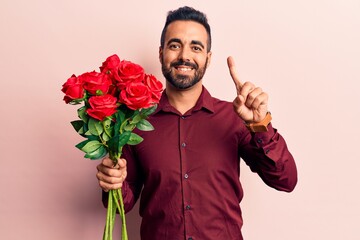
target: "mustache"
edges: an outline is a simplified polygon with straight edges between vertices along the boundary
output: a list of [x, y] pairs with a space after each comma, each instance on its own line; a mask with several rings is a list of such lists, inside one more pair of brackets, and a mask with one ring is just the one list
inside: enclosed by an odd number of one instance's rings
[[194, 63], [182, 61], [181, 60], [179, 61], [173, 63], [172, 62], [170, 66], [173, 67], [182, 66], [186, 66], [190, 67], [194, 69], [198, 69], [198, 65]]

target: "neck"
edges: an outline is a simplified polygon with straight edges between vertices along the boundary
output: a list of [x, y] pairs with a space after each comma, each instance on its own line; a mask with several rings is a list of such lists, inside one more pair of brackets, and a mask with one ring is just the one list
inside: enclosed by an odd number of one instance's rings
[[201, 94], [202, 90], [202, 81], [200, 81], [192, 87], [188, 89], [182, 90], [177, 89], [172, 86], [171, 84], [167, 83], [166, 84], [166, 93], [169, 100], [169, 103], [182, 114], [184, 114], [189, 110], [194, 107], [197, 101]]

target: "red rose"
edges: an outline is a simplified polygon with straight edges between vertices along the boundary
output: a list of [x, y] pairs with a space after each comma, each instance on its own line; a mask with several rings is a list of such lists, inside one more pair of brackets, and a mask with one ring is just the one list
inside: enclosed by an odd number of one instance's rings
[[143, 80], [144, 76], [144, 70], [140, 65], [133, 63], [132, 62], [123, 60], [124, 61], [121, 61], [119, 66], [116, 72], [115, 72], [113, 76], [116, 83], [116, 84], [120, 90], [124, 89], [131, 82], [139, 82]]
[[120, 58], [115, 54], [107, 58], [105, 62], [104, 61], [101, 67], [100, 66], [100, 71], [104, 73], [109, 74], [111, 77], [115, 71], [116, 72], [118, 67], [120, 63]]
[[[84, 89], [88, 91], [90, 94], [95, 95], [100, 95], [107, 94], [109, 90], [109, 88], [112, 83], [110, 79], [106, 74], [102, 73], [98, 73], [94, 71], [92, 72], [85, 73], [79, 76], [79, 78], [83, 81], [84, 85]], [[101, 94], [99, 94], [99, 91], [101, 91]]]
[[152, 101], [154, 103], [158, 103], [161, 97], [162, 90], [163, 86], [161, 82], [156, 79], [155, 76], [146, 74], [144, 79], [144, 83], [147, 87], [148, 86], [150, 93], [151, 91]]
[[127, 85], [125, 89], [120, 92], [119, 101], [124, 104], [129, 108], [133, 110], [150, 107], [152, 105], [151, 96], [151, 92], [150, 92], [148, 87], [141, 82], [132, 82]]
[[113, 115], [116, 111], [117, 105], [117, 98], [108, 94], [104, 95], [98, 96], [93, 96], [89, 98], [89, 103], [91, 108], [88, 108], [86, 111], [90, 116], [101, 121], [106, 117]]
[[111, 85], [109, 88], [108, 94], [113, 95], [111, 96], [117, 97], [118, 95], [118, 90], [116, 86], [115, 85]]
[[63, 100], [67, 103], [69, 103], [74, 100], [81, 99], [84, 97], [84, 93], [83, 84], [82, 80], [77, 77], [74, 75], [73, 75], [62, 85], [62, 89], [61, 91], [65, 93], [64, 99]]

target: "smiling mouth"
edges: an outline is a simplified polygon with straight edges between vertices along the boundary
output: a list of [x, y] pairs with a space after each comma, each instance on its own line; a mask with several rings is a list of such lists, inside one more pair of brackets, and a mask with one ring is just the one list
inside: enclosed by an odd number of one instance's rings
[[175, 68], [177, 71], [185, 73], [186, 72], [192, 71], [194, 69], [192, 67], [184, 66], [176, 66]]

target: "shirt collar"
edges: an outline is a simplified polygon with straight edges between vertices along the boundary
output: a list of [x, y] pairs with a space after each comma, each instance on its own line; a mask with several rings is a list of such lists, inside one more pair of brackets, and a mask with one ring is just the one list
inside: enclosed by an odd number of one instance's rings
[[[202, 91], [200, 96], [195, 105], [191, 111], [192, 112], [194, 112], [199, 111], [203, 109], [206, 110], [211, 113], [214, 113], [214, 105], [212, 96], [210, 94], [204, 86], [202, 86]], [[156, 114], [161, 111], [170, 112], [174, 112], [175, 108], [170, 104], [168, 98], [166, 94], [166, 91], [163, 91], [162, 95], [157, 108], [154, 114]]]

